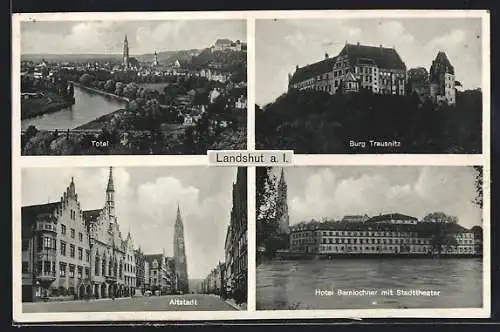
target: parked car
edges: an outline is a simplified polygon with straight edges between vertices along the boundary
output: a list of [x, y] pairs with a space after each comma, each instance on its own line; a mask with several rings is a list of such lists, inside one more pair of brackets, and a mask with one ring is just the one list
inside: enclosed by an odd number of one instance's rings
[[152, 294], [153, 293], [149, 290], [147, 290], [146, 292], [145, 290], [144, 296], [151, 296]]

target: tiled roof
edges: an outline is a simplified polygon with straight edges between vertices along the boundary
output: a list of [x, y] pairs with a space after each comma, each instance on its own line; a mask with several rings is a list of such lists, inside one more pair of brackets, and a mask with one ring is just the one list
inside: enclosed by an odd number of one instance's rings
[[321, 74], [332, 71], [336, 58], [332, 57], [333, 58], [328, 58], [318, 62], [297, 69], [290, 80], [290, 84], [294, 84], [298, 82], [301, 82]]
[[230, 44], [233, 42], [229, 39], [218, 39], [215, 44]]
[[379, 222], [389, 220], [411, 220], [418, 221], [418, 219], [414, 217], [409, 216], [398, 213], [393, 213], [391, 214], [386, 214], [375, 216], [367, 220], [367, 222]]
[[[380, 231], [409, 232], [415, 232], [425, 234], [431, 234], [439, 227], [445, 226], [449, 232], [456, 233], [470, 231], [459, 224], [449, 223], [444, 224], [420, 222], [416, 224], [399, 224], [358, 222], [360, 223], [352, 222], [333, 222], [329, 221], [327, 222], [313, 222], [305, 223], [302, 225], [305, 230], [311, 230], [346, 231]], [[291, 231], [296, 232], [296, 225], [293, 225]]]
[[22, 207], [22, 221], [27, 222], [36, 220], [36, 217], [40, 214], [49, 213], [53, 213], [53, 212], [60, 204], [60, 202], [53, 202], [51, 203], [41, 204], [37, 205], [25, 206]]
[[451, 64], [449, 60], [444, 52], [440, 51], [437, 55], [435, 59], [432, 63], [430, 70], [430, 78], [431, 82], [434, 81], [438, 81], [440, 73], [443, 71], [450, 74], [454, 74], [454, 68]]
[[394, 48], [388, 48], [362, 45], [346, 44], [339, 54], [339, 56], [347, 55], [352, 64], [369, 62], [374, 63], [380, 68], [389, 69], [395, 69], [406, 70], [406, 66], [397, 52]]

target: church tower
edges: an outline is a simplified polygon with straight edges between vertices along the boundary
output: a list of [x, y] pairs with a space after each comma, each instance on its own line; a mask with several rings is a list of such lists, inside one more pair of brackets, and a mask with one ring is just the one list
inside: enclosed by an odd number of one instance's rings
[[128, 68], [129, 64], [129, 49], [127, 36], [126, 34], [124, 40], [123, 57], [123, 66], [126, 68]]
[[110, 219], [111, 222], [115, 222], [115, 206], [114, 195], [115, 193], [113, 180], [112, 167], [110, 167], [109, 170], [109, 176], [108, 183], [106, 191], [106, 203], [108, 208]]
[[156, 51], [155, 50], [154, 57], [153, 66], [158, 66], [159, 64], [158, 59], [158, 55]]
[[279, 232], [282, 233], [288, 234], [289, 230], [289, 219], [287, 199], [287, 185], [285, 179], [284, 172], [282, 168], [281, 174], [278, 185], [276, 207], [276, 215], [279, 225]]
[[174, 254], [175, 266], [178, 277], [178, 290], [183, 292], [185, 294], [189, 292], [188, 276], [187, 271], [187, 262], [186, 258], [184, 237], [183, 224], [179, 205], [178, 205], [175, 225], [174, 236]]

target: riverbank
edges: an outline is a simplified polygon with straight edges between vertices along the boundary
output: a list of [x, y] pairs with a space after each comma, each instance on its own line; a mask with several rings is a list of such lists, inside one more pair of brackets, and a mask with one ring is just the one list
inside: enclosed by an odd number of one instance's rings
[[129, 98], [124, 97], [101, 90], [86, 86], [81, 84], [77, 82], [71, 81], [74, 85], [84, 90], [90, 91], [100, 95], [116, 99], [127, 102], [131, 101], [129, 99]]
[[116, 116], [120, 117], [120, 116], [124, 115], [127, 111], [126, 109], [119, 109], [117, 110], [99, 117], [89, 122], [75, 128], [73, 130], [77, 130], [98, 129], [99, 130], [103, 128], [105, 124], [109, 122]]
[[21, 99], [21, 120], [38, 117], [46, 114], [56, 112], [62, 109], [72, 106], [75, 102], [75, 98], [72, 98], [72, 100], [66, 100], [57, 94], [49, 91], [42, 91], [43, 98]]
[[404, 258], [413, 259], [431, 259], [435, 258], [446, 259], [450, 258], [454, 259], [459, 258], [482, 258], [482, 254], [451, 254], [431, 255], [424, 253], [355, 253], [333, 254], [309, 254], [293, 252], [281, 253], [277, 253], [273, 258], [267, 258], [261, 255], [258, 258], [259, 261], [274, 260], [331, 260], [359, 258], [378, 259]]

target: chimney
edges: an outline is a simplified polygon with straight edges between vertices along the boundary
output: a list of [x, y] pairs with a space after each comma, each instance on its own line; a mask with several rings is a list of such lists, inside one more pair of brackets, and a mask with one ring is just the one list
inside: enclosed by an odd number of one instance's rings
[[298, 64], [297, 66], [296, 64], [296, 70], [300, 69], [299, 68]]
[[328, 59], [329, 57], [328, 53], [325, 52], [325, 59]]

